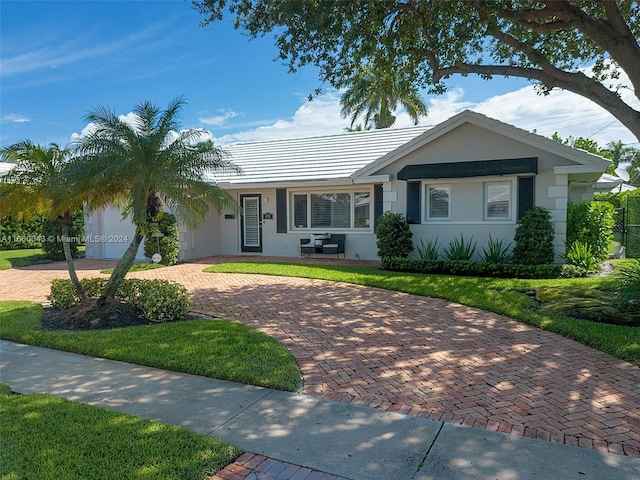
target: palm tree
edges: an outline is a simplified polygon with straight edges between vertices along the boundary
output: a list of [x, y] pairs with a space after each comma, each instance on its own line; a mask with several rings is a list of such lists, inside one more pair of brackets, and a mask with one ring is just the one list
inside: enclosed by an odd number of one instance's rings
[[180, 130], [178, 115], [185, 102], [182, 98], [177, 98], [163, 111], [147, 101], [134, 107], [132, 119], [127, 120], [103, 107], [97, 108], [85, 118], [92, 123], [92, 131], [78, 140], [76, 157], [67, 170], [66, 177], [80, 195], [86, 197], [89, 210], [104, 207], [110, 203], [123, 206], [123, 213], [130, 216], [136, 230], [130, 244], [116, 266], [98, 301], [99, 306], [114, 297], [116, 291], [134, 262], [137, 251], [149, 224], [154, 222], [164, 205], [173, 211], [187, 227], [195, 228], [203, 221], [211, 204], [219, 210], [236, 204], [231, 196], [208, 179], [207, 175], [217, 171], [241, 171], [230, 162], [224, 151], [214, 146], [212, 141], [204, 138], [203, 131], [196, 129]]
[[337, 88], [347, 88], [339, 101], [342, 107], [341, 115], [344, 119], [351, 114], [351, 126], [352, 128], [357, 118], [364, 114], [364, 127], [369, 127], [373, 122], [375, 129], [390, 128], [397, 118], [393, 115], [399, 104], [403, 106], [413, 121], [417, 125], [419, 121], [419, 117], [427, 115], [428, 109], [418, 90], [409, 82], [404, 80], [397, 74], [377, 65], [368, 65], [360, 70], [352, 77], [340, 83]]
[[28, 139], [0, 149], [0, 156], [5, 161], [16, 164], [0, 181], [0, 216], [11, 215], [19, 219], [27, 219], [37, 214], [44, 214], [50, 218], [60, 220], [64, 255], [71, 280], [78, 295], [82, 298], [86, 296], [77, 276], [70, 246], [68, 241], [72, 219], [72, 212], [82, 206], [82, 200], [75, 196], [62, 179], [63, 171], [70, 161], [72, 151], [67, 147], [63, 148], [53, 142], [47, 147], [35, 144]]

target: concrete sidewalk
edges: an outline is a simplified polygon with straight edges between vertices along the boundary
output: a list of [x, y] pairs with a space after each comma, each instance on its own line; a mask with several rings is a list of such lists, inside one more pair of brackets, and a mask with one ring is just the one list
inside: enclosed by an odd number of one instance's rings
[[355, 480], [376, 479], [390, 480], [481, 479], [493, 480], [558, 479], [640, 480], [640, 459], [590, 450], [491, 431], [462, 427], [380, 410], [289, 393], [62, 352], [0, 341], [0, 381], [10, 385], [18, 393], [43, 392], [176, 425], [229, 442], [244, 450], [293, 464]]

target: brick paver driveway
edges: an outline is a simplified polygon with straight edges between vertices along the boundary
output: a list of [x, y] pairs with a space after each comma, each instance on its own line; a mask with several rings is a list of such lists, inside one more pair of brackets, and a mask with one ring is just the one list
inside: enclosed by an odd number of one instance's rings
[[[530, 327], [501, 316], [446, 301], [358, 286], [317, 280], [255, 275], [202, 273], [204, 266], [225, 260], [217, 257], [157, 270], [130, 275], [145, 278], [162, 278], [179, 281], [189, 289], [193, 309], [251, 325], [277, 338], [295, 355], [303, 374], [304, 393], [322, 398], [355, 403], [437, 420], [560, 442], [620, 454], [640, 456], [640, 368], [560, 336]], [[50, 279], [67, 276], [63, 263], [0, 272], [0, 299], [25, 299], [44, 301]], [[108, 262], [82, 260], [78, 262], [81, 276], [95, 276]]]

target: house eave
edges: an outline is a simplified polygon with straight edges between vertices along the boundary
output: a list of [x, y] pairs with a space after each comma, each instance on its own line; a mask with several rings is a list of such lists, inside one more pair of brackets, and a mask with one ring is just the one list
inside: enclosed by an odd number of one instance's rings
[[602, 167], [595, 165], [571, 165], [569, 166], [556, 166], [553, 170], [555, 175], [570, 174], [602, 174], [604, 170]]

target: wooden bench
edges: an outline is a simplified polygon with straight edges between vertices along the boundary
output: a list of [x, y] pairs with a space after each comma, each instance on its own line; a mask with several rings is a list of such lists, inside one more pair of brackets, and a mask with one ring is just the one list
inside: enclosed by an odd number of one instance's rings
[[336, 255], [339, 259], [341, 253], [345, 259], [345, 234], [312, 234], [313, 238], [306, 238], [300, 239], [300, 257], [315, 255], [314, 254]]

